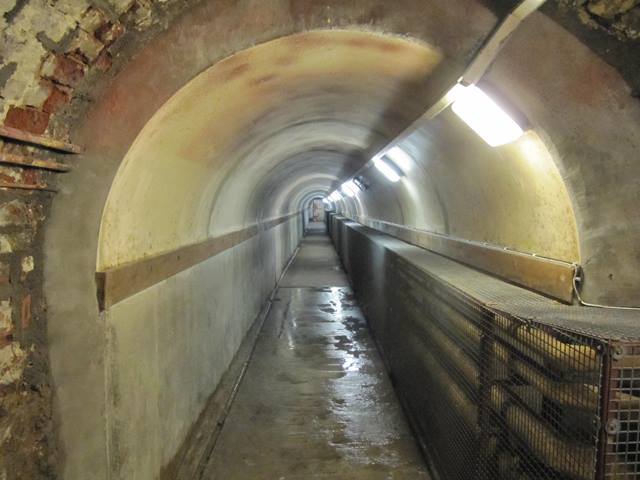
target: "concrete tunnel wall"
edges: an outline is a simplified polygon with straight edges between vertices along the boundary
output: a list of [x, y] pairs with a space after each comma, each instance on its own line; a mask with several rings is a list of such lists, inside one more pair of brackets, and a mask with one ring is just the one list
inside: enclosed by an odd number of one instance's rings
[[[430, 121], [418, 121], [410, 133], [395, 143], [416, 159], [398, 187], [387, 183], [379, 172], [369, 168], [366, 173], [372, 180], [372, 188], [361, 194], [356, 205], [350, 198], [339, 203], [338, 210], [353, 218], [360, 216], [375, 218], [428, 231], [511, 248], [520, 251], [581, 264], [584, 270], [584, 297], [593, 302], [617, 305], [636, 305], [637, 235], [638, 163], [632, 160], [640, 138], [639, 124], [640, 106], [621, 77], [574, 37], [541, 14], [534, 14], [515, 33], [482, 80], [502, 92], [529, 121], [530, 131], [515, 143], [493, 149], [476, 136], [449, 109]], [[609, 175], [614, 171], [628, 171], [626, 180], [616, 175], [616, 182]]]
[[[270, 17], [270, 32], [259, 22], [253, 28], [231, 11], [222, 16], [205, 3], [149, 45], [110, 82], [78, 131], [78, 141], [92, 146], [83, 156], [83, 167], [68, 175], [69, 195], [54, 208], [48, 233], [51, 247], [46, 289], [50, 289], [52, 322], [50, 330], [52, 366], [57, 385], [57, 408], [61, 421], [61, 440], [68, 455], [63, 466], [64, 478], [104, 478], [154, 478], [177, 451], [270, 289], [290, 250], [282, 245], [277, 259], [273, 255], [274, 243], [288, 237], [294, 247], [299, 230], [290, 227], [289, 236], [271, 234], [238, 246], [126, 300], [97, 317], [91, 270], [121, 266], [300, 210], [308, 196], [326, 192], [347, 172], [355, 168], [421, 113], [427, 102], [424, 81], [446, 50], [456, 57], [490, 29], [496, 17], [473, 5], [485, 22], [442, 51], [421, 42], [359, 31], [317, 32], [260, 45], [225, 59], [230, 53], [269, 38], [325, 25], [323, 14], [293, 22], [287, 11], [278, 21]], [[278, 67], [279, 78], [268, 78], [270, 61], [290, 50], [293, 58]], [[344, 6], [341, 24], [359, 25], [353, 18], [361, 9]], [[56, 292], [74, 290], [74, 302], [56, 302]], [[74, 278], [61, 278], [62, 263], [84, 274]], [[87, 199], [81, 211], [73, 206], [75, 222], [68, 223], [68, 210], [80, 198]], [[193, 20], [205, 16], [212, 19], [211, 29], [200, 30]], [[427, 18], [425, 11], [418, 18], [390, 20], [414, 24], [416, 30]], [[221, 107], [217, 124], [206, 100], [208, 96]], [[223, 23], [239, 24], [236, 37], [227, 35]], [[208, 53], [204, 58], [178, 54], [195, 48]], [[249, 301], [232, 296], [231, 291], [251, 291]], [[223, 96], [209, 85], [212, 80], [228, 90]], [[161, 440], [150, 445], [141, 439], [156, 433]], [[219, 344], [204, 353], [202, 348], [213, 341]], [[79, 237], [88, 241], [79, 252]]]
[[[99, 272], [285, 215], [294, 215], [285, 222], [107, 309], [103, 319], [106, 330], [107, 391], [132, 391], [134, 395], [108, 395], [106, 407], [111, 469], [123, 478], [153, 478], [159, 466], [168, 464], [227, 367], [301, 237], [302, 203], [288, 204], [290, 197], [328, 186], [338, 180], [344, 161], [342, 151], [366, 148], [367, 126], [376, 121], [397, 85], [426, 76], [440, 56], [422, 44], [359, 32], [319, 31], [272, 41], [231, 56], [197, 76], [165, 103], [145, 126], [126, 155], [110, 189], [101, 224], [97, 266]], [[154, 333], [149, 342], [143, 340], [151, 324]], [[339, 153], [322, 153], [329, 146]], [[305, 55], [295, 57], [301, 44]], [[280, 63], [276, 76], [272, 65]], [[369, 42], [374, 48], [361, 48]]]
[[[62, 179], [46, 225], [44, 288], [48, 304], [48, 340], [63, 461], [59, 461], [62, 478], [154, 478], [174, 456], [267, 297], [301, 235], [301, 210], [311, 196], [330, 192], [413, 122], [457, 80], [470, 58], [497, 23], [498, 17], [480, 2], [468, 0], [384, 1], [365, 0], [356, 2], [196, 2], [167, 17], [167, 26], [127, 40], [114, 70], [104, 78], [88, 77], [84, 93], [92, 102], [72, 104], [60, 121], [68, 123], [74, 141], [87, 147], [72, 171]], [[356, 200], [338, 206], [344, 215], [359, 220], [375, 219], [582, 264], [586, 271], [585, 299], [632, 305], [638, 285], [638, 163], [633, 161], [639, 142], [640, 108], [620, 75], [573, 35], [542, 13], [536, 13], [515, 33], [485, 77], [525, 114], [533, 130], [515, 144], [491, 150], [447, 110], [432, 122], [423, 122], [400, 143], [416, 160], [399, 185], [391, 185], [372, 168], [364, 173], [372, 186]], [[94, 272], [153, 262], [154, 258], [255, 227], [257, 233], [229, 248], [98, 312]], [[266, 228], [279, 218], [286, 223]]]

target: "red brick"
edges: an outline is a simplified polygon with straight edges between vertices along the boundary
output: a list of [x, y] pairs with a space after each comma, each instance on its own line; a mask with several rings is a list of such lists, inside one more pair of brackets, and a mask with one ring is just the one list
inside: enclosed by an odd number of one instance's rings
[[0, 333], [0, 348], [3, 348], [13, 343], [13, 333]]
[[33, 214], [29, 206], [22, 201], [15, 199], [8, 202], [0, 203], [0, 227], [13, 226], [22, 226], [27, 225], [33, 222]]
[[43, 105], [42, 108], [45, 112], [52, 113], [70, 101], [70, 94], [66, 91], [56, 86], [51, 86], [51, 92], [49, 96]]
[[[5, 262], [0, 262], [0, 284], [6, 284], [11, 283], [11, 276], [10, 267], [9, 263]], [[1, 314], [0, 317], [0, 324], [2, 323], [1, 318]]]
[[22, 300], [21, 307], [21, 327], [23, 331], [29, 327], [31, 322], [31, 315], [32, 299], [31, 294], [27, 294]]
[[107, 46], [108, 46], [115, 42], [125, 31], [124, 27], [120, 22], [112, 23], [108, 22], [97, 29], [95, 33], [95, 37]]
[[83, 78], [87, 69], [87, 65], [73, 55], [53, 55], [48, 58], [43, 65], [42, 72], [43, 76], [63, 85], [69, 86], [73, 86]]
[[0, 166], [0, 182], [13, 183], [22, 183], [23, 179], [24, 169], [19, 167], [7, 166]]
[[112, 56], [107, 50], [103, 50], [103, 51], [96, 60], [95, 64], [94, 64], [97, 69], [103, 72], [107, 71], [111, 68], [112, 64]]
[[42, 178], [42, 172], [38, 170], [34, 169], [25, 169], [22, 173], [22, 183], [30, 185], [37, 185], [43, 183]]
[[4, 125], [36, 134], [41, 134], [46, 131], [49, 121], [50, 113], [30, 107], [21, 107], [11, 106], [7, 113], [4, 121]]

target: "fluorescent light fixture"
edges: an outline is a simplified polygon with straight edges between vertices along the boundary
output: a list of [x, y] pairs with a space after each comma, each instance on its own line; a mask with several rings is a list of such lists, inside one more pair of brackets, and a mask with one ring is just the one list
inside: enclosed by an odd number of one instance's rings
[[386, 157], [392, 161], [405, 172], [410, 171], [413, 165], [413, 158], [404, 150], [398, 146], [394, 146], [385, 153], [383, 157]]
[[456, 92], [456, 99], [452, 106], [452, 110], [487, 143], [493, 147], [499, 146], [515, 141], [524, 133], [521, 127], [488, 96], [478, 87], [473, 85], [465, 87], [462, 91]]
[[365, 191], [368, 187], [368, 186], [364, 181], [363, 177], [361, 176], [360, 176], [353, 179], [354, 184], [362, 191]]
[[329, 199], [327, 198], [323, 198], [322, 201], [325, 205], [329, 205], [330, 203]]
[[375, 167], [390, 181], [394, 183], [400, 181], [400, 175], [396, 171], [388, 162], [381, 158], [375, 158], [374, 163]]
[[330, 197], [334, 202], [336, 202], [342, 199], [342, 196], [337, 190], [333, 192]]
[[446, 101], [451, 104], [458, 100], [464, 93], [467, 87], [459, 83], [458, 83], [448, 91], [445, 96]]
[[358, 191], [358, 188], [354, 182], [352, 181], [354, 180], [349, 180], [342, 184], [341, 188], [342, 192], [346, 194], [349, 197], [355, 197]]

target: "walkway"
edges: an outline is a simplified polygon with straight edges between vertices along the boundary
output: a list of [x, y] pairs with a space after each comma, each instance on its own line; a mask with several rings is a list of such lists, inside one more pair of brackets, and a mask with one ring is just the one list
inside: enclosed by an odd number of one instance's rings
[[282, 280], [272, 309], [260, 334], [253, 357], [205, 472], [203, 479], [238, 480], [343, 479], [347, 480], [427, 479], [424, 464], [359, 309], [355, 302], [334, 250], [322, 226], [312, 225], [295, 260]]

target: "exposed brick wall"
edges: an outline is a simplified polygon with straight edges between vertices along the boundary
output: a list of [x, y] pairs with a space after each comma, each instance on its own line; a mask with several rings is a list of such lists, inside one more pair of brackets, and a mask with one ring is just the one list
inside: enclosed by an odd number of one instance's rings
[[632, 89], [632, 95], [640, 98], [640, 0], [551, 0], [542, 5], [542, 11], [572, 33], [620, 73]]
[[[36, 168], [15, 166], [6, 162], [7, 154], [65, 163], [66, 155], [0, 138], [0, 480], [26, 479], [33, 480], [59, 478], [60, 452], [56, 441], [52, 409], [53, 389], [48, 362], [42, 268], [43, 223], [55, 193], [56, 173]], [[109, 71], [127, 36], [136, 41], [143, 32], [155, 27], [168, 11], [177, 12], [191, 2], [171, 0], [0, 0], [0, 124], [27, 132], [65, 139], [72, 127], [63, 112], [77, 98], [86, 102], [87, 83]], [[56, 115], [64, 120], [56, 122]]]
[[99, 1], [77, 0], [66, 2], [51, 0], [5, 0], [0, 3], [0, 29], [2, 33], [0, 45], [0, 118], [4, 119], [4, 124], [36, 133], [45, 132], [52, 114], [72, 99], [74, 89], [93, 68], [104, 72], [110, 68], [114, 46], [128, 28], [143, 29], [152, 22], [154, 4], [165, 4], [146, 0], [117, 0]]
[[[46, 344], [46, 329], [42, 291], [42, 261], [41, 244], [42, 226], [50, 200], [51, 193], [33, 190], [0, 190], [0, 478], [13, 479], [55, 478], [56, 453], [51, 408], [52, 387], [50, 382]], [[38, 172], [27, 172], [23, 169], [10, 169], [0, 166], [0, 177], [27, 183], [35, 180], [33, 174]], [[37, 181], [46, 181], [39, 177]]]
[[618, 37], [623, 40], [640, 40], [640, 0], [589, 0], [585, 2], [580, 2], [578, 6], [580, 15], [584, 22], [595, 28], [601, 28]]

